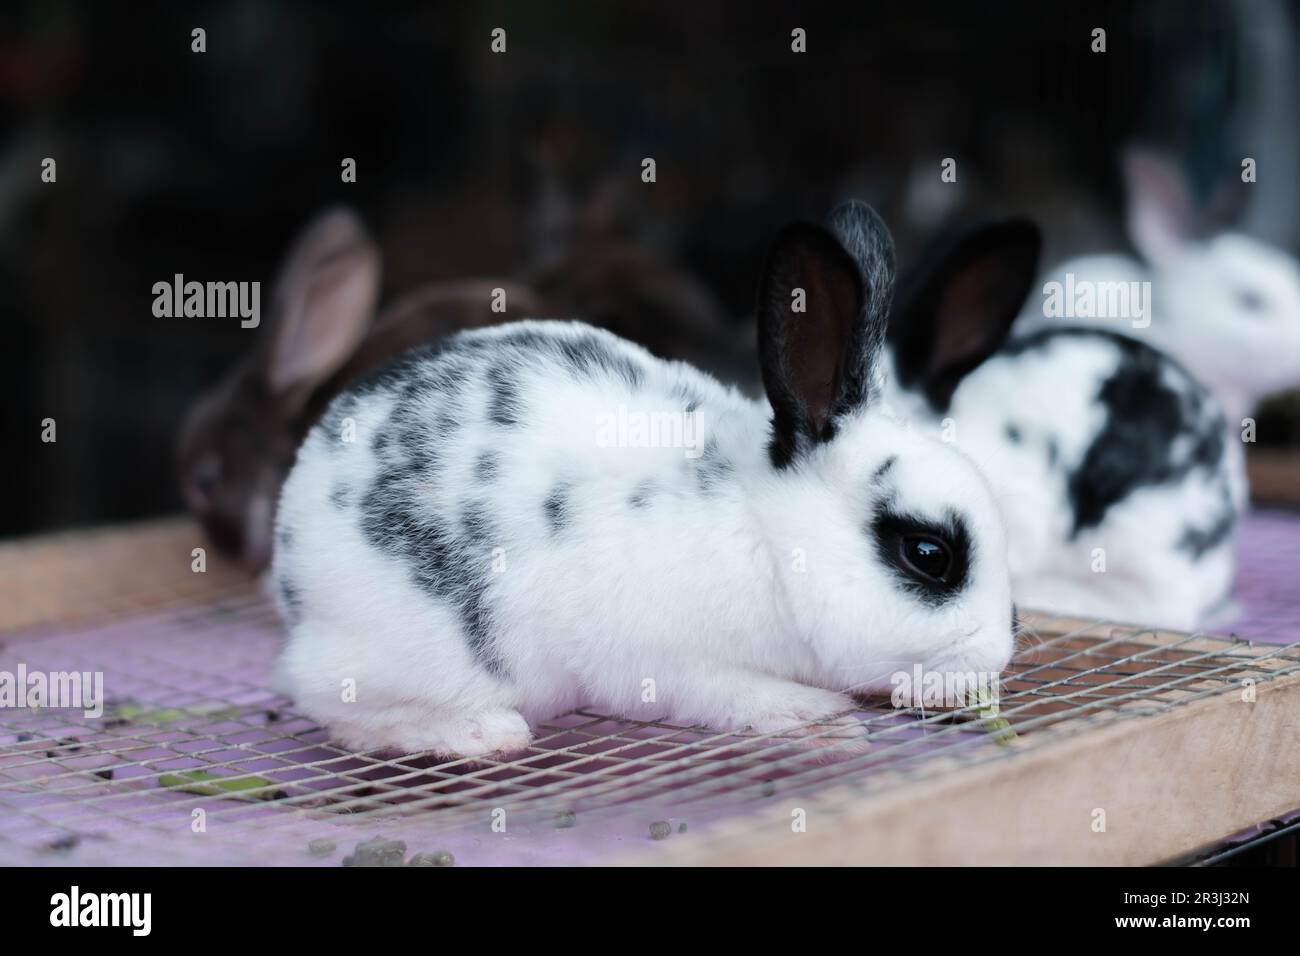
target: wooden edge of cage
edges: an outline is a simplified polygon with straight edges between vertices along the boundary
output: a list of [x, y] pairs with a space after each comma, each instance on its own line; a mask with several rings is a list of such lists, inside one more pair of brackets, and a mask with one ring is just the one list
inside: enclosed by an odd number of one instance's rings
[[1277, 505], [1294, 508], [1300, 507], [1300, 452], [1288, 450], [1271, 449], [1254, 447], [1250, 449], [1247, 458], [1248, 479], [1252, 501], [1262, 505]]
[[[686, 841], [618, 859], [624, 865], [1151, 865], [1169, 860], [1300, 807], [1300, 747], [1293, 746], [1300, 723], [1300, 672], [1258, 682], [1253, 703], [1233, 685], [1164, 712], [1104, 723], [1084, 733], [1061, 735], [1036, 748], [1010, 751], [1003, 759], [950, 770], [869, 796], [841, 784], [723, 824]], [[792, 812], [803, 809], [806, 831], [794, 832]]]
[[90, 618], [102, 621], [187, 603], [254, 591], [256, 579], [220, 556], [210, 545], [199, 526], [187, 516], [170, 516], [131, 523], [63, 531], [0, 542], [0, 630], [16, 630], [34, 626], [63, 624]]

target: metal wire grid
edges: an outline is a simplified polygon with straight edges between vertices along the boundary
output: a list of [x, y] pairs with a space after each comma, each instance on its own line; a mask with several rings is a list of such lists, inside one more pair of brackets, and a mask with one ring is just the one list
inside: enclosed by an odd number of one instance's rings
[[[1248, 677], [1262, 682], [1300, 669], [1300, 644], [1263, 650], [1242, 642], [1187, 636], [1159, 644], [1147, 642], [1142, 632], [1094, 623], [1044, 637], [1017, 657], [999, 705], [1018, 737], [1007, 744], [990, 735], [975, 707], [928, 713], [874, 705], [852, 715], [846, 727], [811, 727], [802, 735], [725, 734], [653, 721], [625, 721], [583, 709], [546, 723], [527, 752], [502, 759], [443, 761], [425, 755], [355, 754], [330, 745], [324, 732], [265, 687], [264, 679], [279, 636], [275, 613], [259, 596], [246, 594], [102, 626], [11, 635], [0, 661], [21, 654], [30, 669], [105, 670], [107, 682], [146, 713], [92, 722], [68, 711], [0, 711], [0, 845], [56, 853], [86, 841], [105, 840], [133, 846], [136, 862], [165, 862], [195, 808], [252, 862], [296, 862], [306, 839], [346, 821], [351, 837], [454, 831], [487, 833], [494, 811], [544, 825], [632, 815], [644, 823], [656, 815], [689, 816], [693, 826], [741, 814], [776, 795], [791, 796], [848, 783], [855, 800], [958, 767], [1002, 758], [1102, 722], [1158, 712], [1227, 690]], [[173, 778], [194, 771], [252, 779], [256, 785], [235, 795], [194, 792]]]

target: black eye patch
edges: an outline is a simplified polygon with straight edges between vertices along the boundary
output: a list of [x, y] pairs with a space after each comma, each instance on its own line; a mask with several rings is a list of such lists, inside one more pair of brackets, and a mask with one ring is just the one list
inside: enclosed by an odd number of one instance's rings
[[931, 606], [939, 606], [961, 591], [967, 583], [972, 556], [972, 546], [966, 523], [956, 512], [949, 510], [939, 522], [896, 510], [886, 501], [871, 518], [870, 529], [879, 557], [893, 572], [906, 589]]

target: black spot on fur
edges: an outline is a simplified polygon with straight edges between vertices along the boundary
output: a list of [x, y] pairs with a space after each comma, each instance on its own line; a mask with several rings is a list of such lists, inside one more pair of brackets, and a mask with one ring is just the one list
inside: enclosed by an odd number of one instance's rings
[[482, 660], [489, 671], [500, 676], [504, 670], [504, 664], [495, 656], [490, 647], [490, 641], [492, 622], [490, 611], [485, 601], [483, 591], [467, 590], [464, 594], [461, 609], [461, 619], [466, 631], [470, 645], [478, 659]]
[[340, 483], [334, 487], [330, 494], [329, 498], [334, 507], [341, 510], [346, 508], [349, 504], [351, 500], [353, 491], [351, 487], [345, 484]]
[[389, 468], [379, 471], [361, 506], [361, 530], [373, 546], [386, 553], [397, 555], [407, 552], [402, 533], [408, 522], [405, 509], [412, 503], [404, 486], [406, 476], [400, 471]]
[[872, 483], [877, 484], [882, 481], [891, 469], [893, 468], [897, 461], [897, 455], [891, 455], [876, 469], [872, 476]]
[[655, 481], [648, 479], [639, 483], [627, 501], [632, 508], [641, 509], [648, 507], [657, 487]]
[[301, 618], [302, 599], [300, 590], [286, 574], [278, 580], [279, 591], [287, 618], [287, 623], [294, 626]]
[[1186, 527], [1177, 544], [1178, 548], [1188, 553], [1195, 561], [1199, 561], [1207, 553], [1215, 549], [1229, 539], [1236, 524], [1237, 512], [1232, 500], [1230, 491], [1225, 483], [1222, 487], [1222, 498], [1219, 510], [1210, 525], [1204, 528]]
[[567, 483], [561, 482], [555, 485], [545, 501], [543, 507], [551, 533], [556, 534], [563, 530], [570, 520], [569, 487]]
[[1192, 555], [1193, 559], [1198, 561], [1209, 551], [1215, 548], [1229, 537], [1235, 524], [1235, 513], [1222, 513], [1209, 528], [1201, 529], [1190, 527], [1186, 528], [1177, 546]]
[[[496, 531], [482, 503], [462, 502], [458, 521], [431, 509], [427, 483], [440, 473], [443, 448], [461, 426], [454, 401], [454, 387], [469, 380], [464, 351], [441, 344], [408, 354], [404, 376], [378, 380], [400, 393], [391, 414], [380, 430], [390, 437], [375, 451], [380, 463], [374, 479], [358, 500], [360, 531], [374, 548], [403, 562], [413, 583], [431, 597], [457, 608], [467, 640], [477, 661], [496, 676], [506, 669], [492, 641], [492, 618], [489, 598], [491, 553]], [[428, 400], [435, 394], [446, 394], [441, 406]]]
[[699, 458], [694, 460], [696, 478], [701, 491], [706, 494], [710, 494], [727, 481], [734, 472], [735, 468], [734, 463], [722, 454], [715, 438], [709, 438]]
[[[930, 606], [941, 606], [965, 588], [973, 558], [973, 546], [965, 520], [951, 509], [938, 521], [896, 511], [887, 499], [877, 509], [869, 522], [878, 555], [884, 564], [893, 571], [898, 582], [908, 591]], [[944, 581], [936, 581], [917, 574], [908, 564], [904, 552], [907, 541], [918, 536], [932, 538], [946, 546], [951, 557], [951, 570]]]
[[487, 451], [480, 454], [476, 460], [474, 473], [477, 481], [485, 484], [494, 481], [497, 475], [499, 466], [499, 456], [494, 452]]
[[494, 527], [481, 503], [463, 504], [460, 521], [454, 525], [420, 507], [414, 484], [381, 473], [362, 505], [362, 530], [376, 548], [407, 561], [413, 583], [432, 597], [449, 602], [458, 609], [471, 648], [477, 660], [493, 674], [502, 674], [505, 666], [492, 643], [490, 607], [486, 602]]
[[445, 410], [438, 413], [434, 419], [430, 437], [439, 440], [445, 440], [454, 434], [459, 429], [461, 422], [450, 410]]
[[397, 404], [386, 421], [382, 422], [377, 431], [387, 437], [381, 443], [376, 435], [374, 449], [387, 480], [401, 482], [434, 478], [438, 475], [441, 462], [439, 451], [454, 434], [458, 427], [456, 419], [445, 411], [438, 412], [431, 425], [427, 419], [427, 413], [420, 410], [419, 401], [420, 392], [433, 386], [426, 385], [408, 390], [409, 394]]
[[631, 388], [639, 388], [644, 382], [644, 373], [636, 364], [610, 347], [602, 338], [593, 333], [585, 331], [575, 337], [561, 337], [554, 340], [556, 349], [566, 365], [575, 372], [590, 375], [598, 371], [616, 376]]
[[1090, 444], [1077, 468], [1067, 475], [1067, 491], [1074, 513], [1073, 536], [1084, 529], [1100, 525], [1109, 509], [1130, 496], [1138, 488], [1179, 482], [1195, 468], [1218, 469], [1224, 453], [1225, 421], [1206, 392], [1170, 359], [1142, 343], [1099, 329], [1048, 330], [1013, 343], [1015, 354], [1044, 345], [1060, 334], [1096, 336], [1111, 342], [1120, 357], [1115, 372], [1101, 385], [1096, 400], [1106, 412], [1103, 427]]
[[281, 523], [277, 529], [276, 538], [277, 546], [282, 550], [287, 550], [292, 547], [293, 537], [293, 533], [291, 528], [286, 524]]
[[683, 402], [687, 413], [691, 413], [697, 410], [703, 403], [704, 399], [695, 389], [688, 384], [679, 382], [673, 386], [671, 393], [673, 397]]
[[1008, 440], [1014, 444], [1019, 444], [1023, 439], [1022, 431], [1013, 423], [1007, 422], [1004, 427], [1004, 432]]
[[508, 366], [499, 363], [491, 367], [487, 374], [487, 381], [491, 396], [488, 409], [488, 419], [501, 427], [515, 427], [521, 422], [522, 406], [518, 381]]
[[464, 536], [475, 546], [484, 545], [492, 535], [493, 525], [488, 515], [486, 507], [482, 502], [472, 502], [461, 505], [461, 525]]
[[1049, 438], [1046, 445], [1046, 455], [1049, 466], [1054, 466], [1058, 463], [1060, 456], [1060, 452], [1058, 442], [1053, 438]]
[[[481, 581], [490, 571], [491, 554], [496, 538], [496, 528], [488, 513], [486, 505], [481, 502], [470, 502], [462, 506], [461, 523], [463, 546], [466, 556], [473, 563]], [[471, 646], [478, 655], [490, 656], [490, 639], [491, 613], [484, 599], [486, 588], [470, 586], [463, 591], [462, 622], [467, 632]]]
[[461, 353], [485, 352], [489, 349], [509, 356], [509, 360], [499, 360], [488, 369], [486, 381], [491, 396], [487, 413], [489, 421], [503, 427], [515, 427], [521, 423], [525, 410], [520, 379], [532, 364], [549, 358], [558, 361], [571, 373], [589, 377], [601, 374], [614, 376], [633, 388], [642, 386], [645, 373], [636, 363], [591, 331], [544, 334], [534, 330], [515, 329], [493, 339], [471, 337], [457, 338], [454, 348]]

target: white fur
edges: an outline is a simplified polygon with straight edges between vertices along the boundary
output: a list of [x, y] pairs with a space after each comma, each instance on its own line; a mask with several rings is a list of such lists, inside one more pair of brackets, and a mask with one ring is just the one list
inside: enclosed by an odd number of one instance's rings
[[[344, 445], [329, 429], [331, 413], [309, 434], [283, 490], [279, 511], [274, 577], [292, 581], [300, 596], [297, 613], [280, 666], [279, 685], [348, 746], [471, 755], [518, 748], [528, 742], [528, 723], [582, 704], [626, 716], [772, 732], [849, 710], [845, 691], [888, 686], [890, 673], [913, 664], [967, 671], [999, 671], [1011, 655], [1010, 594], [1004, 535], [990, 489], [964, 455], [870, 407], [839, 422], [839, 434], [787, 470], [774, 469], [766, 450], [771, 411], [684, 364], [661, 361], [634, 345], [576, 323], [526, 322], [463, 334], [489, 342], [522, 329], [558, 339], [592, 334], [643, 371], [644, 382], [634, 389], [614, 374], [580, 377], [551, 359], [517, 366], [524, 409], [520, 426], [504, 427], [488, 421], [487, 357], [454, 391], [434, 394], [419, 412], [446, 468], [428, 480], [422, 507], [453, 520], [467, 499], [486, 500], [505, 559], [484, 594], [493, 614], [492, 638], [505, 666], [502, 677], [487, 672], [470, 651], [457, 607], [414, 586], [407, 560], [380, 552], [360, 530], [357, 499], [375, 478], [377, 463], [370, 442], [398, 401], [392, 388], [379, 389], [350, 405], [358, 440]], [[967, 589], [940, 609], [932, 609], [904, 590], [877, 558], [867, 523], [875, 499], [890, 492], [909, 511], [936, 516], [954, 508], [967, 520], [975, 550]], [[695, 462], [680, 448], [601, 448], [595, 440], [596, 416], [622, 405], [641, 410], [682, 410], [684, 387], [698, 395], [705, 437], [733, 469], [707, 493], [701, 492]], [[553, 534], [543, 504], [559, 480], [572, 484], [568, 525]], [[487, 449], [501, 456], [495, 481], [478, 483], [472, 463]], [[449, 437], [435, 433], [434, 419], [453, 407], [463, 424]], [[648, 478], [658, 488], [645, 508], [632, 508], [628, 497]], [[355, 489], [352, 503], [339, 509], [328, 498], [341, 484]], [[871, 476], [892, 455], [897, 460], [879, 484]], [[343, 702], [342, 686], [355, 680], [356, 702]]]

